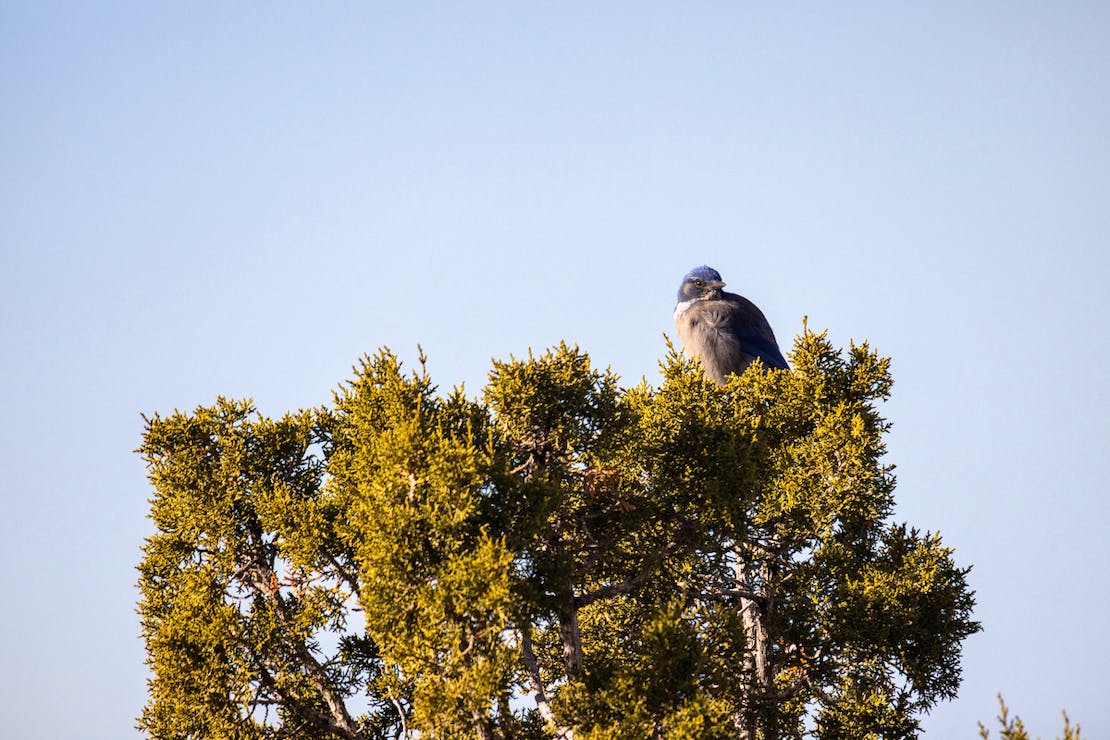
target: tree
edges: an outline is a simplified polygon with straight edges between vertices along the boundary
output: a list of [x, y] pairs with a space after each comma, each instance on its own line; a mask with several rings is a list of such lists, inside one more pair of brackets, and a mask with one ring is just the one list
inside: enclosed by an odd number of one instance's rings
[[890, 393], [889, 363], [864, 345], [840, 351], [808, 329], [795, 342], [790, 372], [754, 366], [721, 389], [672, 349], [664, 360], [662, 385], [625, 388], [576, 348], [561, 345], [541, 355], [495, 363], [481, 398], [438, 393], [424, 367], [408, 373], [387, 349], [364, 359], [329, 407], [266, 419], [247, 401], [219, 400], [211, 407], [147, 419], [142, 447], [153, 485], [152, 514], [156, 530], [143, 548], [140, 613], [151, 665], [150, 699], [139, 723], [152, 737], [455, 738], [909, 738], [917, 736], [917, 716], [958, 690], [961, 642], [979, 629], [965, 575], [939, 537], [891, 521], [895, 478], [882, 459], [887, 423], [876, 408]]
[[[1022, 720], [1018, 716], [1010, 717], [1010, 711], [999, 693], [1000, 714], [996, 718], [999, 724], [1000, 740], [1031, 740]], [[1081, 727], [1077, 724], [1072, 726], [1066, 711], [1062, 712], [1064, 722], [1063, 733], [1059, 740], [1081, 740]], [[983, 724], [979, 723], [980, 737], [984, 740], [989, 740], [990, 732]]]

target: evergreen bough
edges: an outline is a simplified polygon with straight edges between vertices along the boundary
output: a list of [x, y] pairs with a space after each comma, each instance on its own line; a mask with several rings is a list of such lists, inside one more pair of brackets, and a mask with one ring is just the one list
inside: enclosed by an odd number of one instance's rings
[[916, 738], [920, 714], [957, 694], [962, 640], [981, 628], [972, 618], [973, 593], [940, 536], [891, 521], [895, 478], [882, 459], [888, 424], [877, 407], [891, 392], [890, 364], [864, 344], [842, 351], [808, 328], [795, 342], [791, 371], [766, 370], [758, 362], [722, 389], [671, 348], [663, 363], [662, 384], [624, 388], [577, 348], [561, 345], [540, 355], [495, 363], [480, 398], [437, 391], [424, 367], [408, 372], [388, 349], [364, 359], [330, 406], [266, 419], [247, 401], [220, 399], [212, 406], [148, 419], [140, 452], [149, 465], [154, 526], [141, 562], [141, 617], [151, 671], [150, 696], [139, 726], [154, 738], [700, 738], [861, 740]]

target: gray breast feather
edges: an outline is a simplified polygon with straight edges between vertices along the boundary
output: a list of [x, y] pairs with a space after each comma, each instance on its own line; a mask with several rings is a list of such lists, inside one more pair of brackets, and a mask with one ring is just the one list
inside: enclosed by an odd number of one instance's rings
[[686, 355], [699, 360], [707, 376], [718, 383], [723, 384], [728, 374], [739, 374], [759, 356], [770, 367], [788, 367], [779, 350], [769, 326], [759, 309], [742, 297], [727, 294], [727, 299], [696, 300], [676, 306], [675, 325]]

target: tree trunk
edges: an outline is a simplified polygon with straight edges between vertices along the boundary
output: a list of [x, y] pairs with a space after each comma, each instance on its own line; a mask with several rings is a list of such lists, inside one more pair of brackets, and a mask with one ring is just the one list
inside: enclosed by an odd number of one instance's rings
[[559, 611], [559, 631], [563, 646], [564, 662], [568, 679], [573, 680], [580, 675], [583, 667], [583, 654], [577, 612], [573, 600], [573, 596], [569, 596], [562, 605]]
[[529, 675], [530, 683], [540, 715], [549, 728], [554, 728], [556, 740], [574, 740], [574, 731], [569, 727], [559, 725], [555, 714], [546, 693], [532, 642], [531, 626], [527, 625], [521, 631], [522, 652], [524, 663]]
[[[767, 582], [766, 566], [746, 563], [739, 548], [737, 548], [736, 583], [739, 590], [756, 594], [756, 598], [740, 596], [740, 606], [745, 631], [746, 643], [744, 657], [746, 673], [750, 676], [750, 690], [746, 707], [740, 722], [741, 737], [745, 740], [777, 740], [766, 725], [764, 709], [772, 688], [772, 674], [770, 658], [770, 644], [767, 627], [768, 601], [760, 591], [765, 591]], [[752, 578], [758, 573], [760, 578]]]

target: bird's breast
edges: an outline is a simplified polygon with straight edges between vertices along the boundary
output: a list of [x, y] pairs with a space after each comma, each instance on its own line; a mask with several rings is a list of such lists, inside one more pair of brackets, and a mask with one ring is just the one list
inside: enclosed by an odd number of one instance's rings
[[691, 357], [696, 356], [696, 351], [693, 346], [694, 336], [695, 312], [689, 310], [697, 301], [692, 299], [680, 302], [675, 307], [673, 318], [677, 333], [686, 354]]

